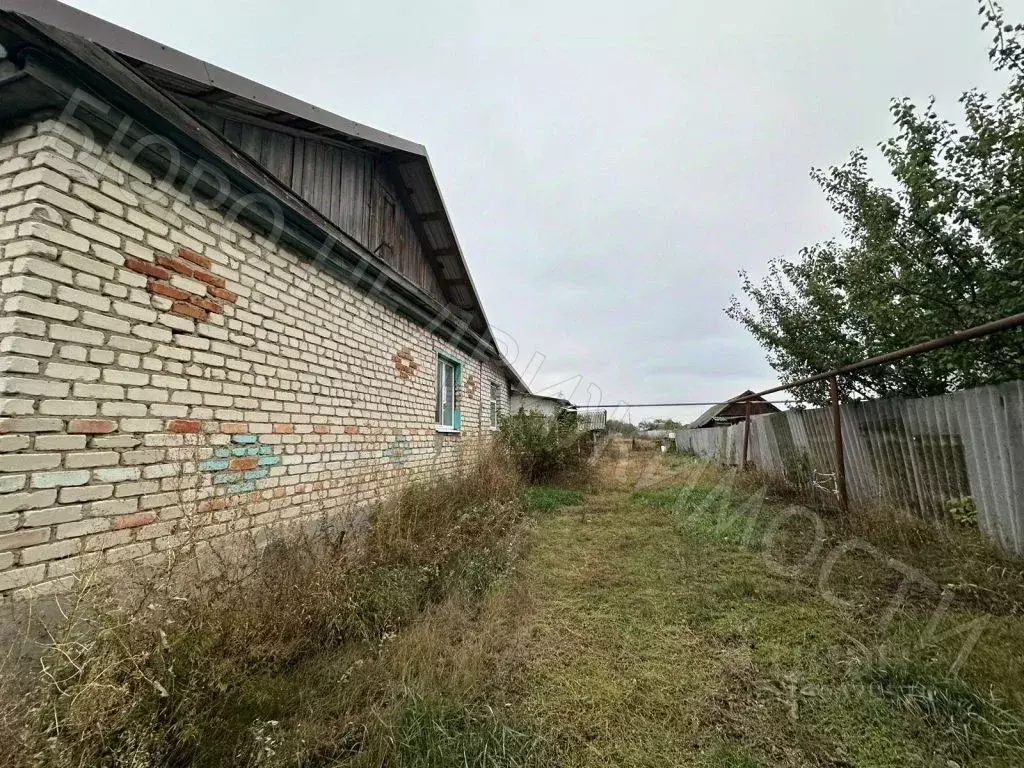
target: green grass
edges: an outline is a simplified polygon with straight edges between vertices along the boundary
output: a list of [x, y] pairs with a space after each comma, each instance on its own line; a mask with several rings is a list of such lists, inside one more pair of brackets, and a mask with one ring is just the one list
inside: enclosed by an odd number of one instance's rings
[[[444, 498], [414, 537], [404, 516], [381, 544], [401, 544], [401, 561], [367, 571], [345, 612], [360, 628], [352, 642], [319, 645], [294, 657], [247, 668], [213, 696], [220, 704], [199, 728], [222, 737], [206, 764], [319, 768], [652, 768], [666, 766], [705, 768], [889, 768], [1014, 767], [1024, 764], [1021, 694], [1024, 680], [1024, 589], [1017, 580], [1023, 564], [988, 552], [979, 542], [907, 522], [823, 518], [820, 532], [799, 517], [779, 518], [781, 505], [758, 506], [748, 492], [685, 457], [640, 462], [626, 456], [589, 492], [542, 485], [515, 492], [536, 513], [517, 532], [474, 524], [463, 532], [467, 544], [449, 553], [435, 516], [448, 509]], [[934, 639], [922, 643], [938, 593], [912, 587], [886, 628], [878, 623], [903, 578], [872, 554], [856, 549], [836, 563], [827, 584], [839, 600], [825, 600], [819, 586], [823, 556], [853, 538], [912, 565], [957, 596]], [[952, 630], [984, 616], [990, 623], [957, 675], [950, 671], [965, 638]], [[455, 518], [465, 527], [475, 520], [473, 506]], [[772, 558], [766, 559], [762, 543], [774, 531]], [[442, 562], [452, 578], [434, 575]], [[808, 550], [819, 555], [799, 568]]]
[[531, 509], [548, 512], [565, 507], [582, 505], [585, 496], [578, 490], [552, 486], [535, 485], [528, 488], [526, 492], [528, 505]]
[[507, 714], [485, 705], [467, 707], [458, 703], [414, 696], [395, 723], [394, 732], [399, 764], [407, 768], [512, 768], [549, 765], [544, 756], [545, 748], [542, 740]]
[[[957, 678], [948, 671], [963, 639], [917, 647], [937, 597], [912, 590], [883, 636], [877, 620], [901, 582], [871, 557], [855, 551], [835, 565], [829, 584], [845, 602], [836, 605], [822, 598], [817, 584], [822, 556], [846, 538], [846, 530], [826, 517], [822, 555], [808, 569], [792, 568], [815, 544], [817, 532], [798, 516], [775, 525], [780, 506], [767, 505], [755, 521], [749, 492], [700, 476], [696, 486], [674, 478], [685, 462], [665, 462], [664, 477], [646, 467], [647, 486], [633, 491], [617, 474], [618, 490], [599, 491], [585, 501], [586, 515], [558, 514], [539, 521], [532, 554], [521, 570], [528, 589], [539, 597], [526, 654], [531, 661], [520, 705], [533, 721], [550, 723], [563, 749], [560, 765], [572, 766], [920, 766], [1017, 766], [1023, 762], [1017, 747], [1018, 691], [1024, 688], [1024, 626], [1008, 586], [988, 601], [999, 608], [998, 631], [986, 632]], [[944, 584], [983, 584], [986, 592], [999, 586], [979, 579], [999, 557], [964, 544], [972, 554], [958, 562], [960, 544], [909, 528], [880, 528], [875, 544], [930, 570]], [[978, 602], [955, 604], [943, 625], [946, 632], [979, 616]], [[767, 529], [775, 532], [774, 556], [787, 572], [767, 566], [760, 547]], [[881, 649], [909, 660], [909, 666], [884, 666], [872, 652]]]

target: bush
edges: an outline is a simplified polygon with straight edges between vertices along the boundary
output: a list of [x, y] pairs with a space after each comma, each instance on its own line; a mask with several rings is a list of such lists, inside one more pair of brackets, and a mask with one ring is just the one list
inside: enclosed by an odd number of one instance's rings
[[[247, 766], [317, 764], [310, 756], [326, 746], [358, 753], [363, 736], [377, 721], [380, 689], [345, 684], [349, 671], [380, 654], [387, 641], [439, 600], [479, 596], [507, 566], [515, 530], [524, 510], [521, 484], [506, 455], [497, 451], [460, 475], [406, 488], [372, 510], [367, 534], [354, 547], [324, 525], [314, 533], [291, 532], [263, 548], [231, 553], [252, 562], [239, 573], [221, 571], [199, 580], [168, 572], [147, 581], [143, 592], [126, 601], [122, 585], [98, 584], [80, 593], [42, 658], [42, 678], [17, 721], [0, 708], [0, 742], [23, 744], [13, 766]], [[329, 699], [315, 712], [306, 684], [328, 678]], [[306, 736], [311, 722], [324, 731], [319, 743]]]
[[588, 433], [580, 431], [577, 414], [565, 411], [553, 417], [535, 411], [527, 412], [521, 411], [504, 417], [500, 427], [500, 441], [525, 480], [532, 483], [539, 483], [578, 478], [585, 473], [592, 448]]

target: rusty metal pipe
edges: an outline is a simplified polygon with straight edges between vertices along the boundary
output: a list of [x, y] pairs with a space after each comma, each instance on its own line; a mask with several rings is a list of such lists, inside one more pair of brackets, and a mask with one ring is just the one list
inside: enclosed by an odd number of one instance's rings
[[1024, 312], [954, 333], [948, 336], [921, 343], [887, 353], [793, 382], [781, 385], [750, 395], [734, 398], [726, 403], [741, 402], [792, 389], [875, 366], [897, 361], [931, 351], [944, 348], [1004, 331], [1024, 327]]

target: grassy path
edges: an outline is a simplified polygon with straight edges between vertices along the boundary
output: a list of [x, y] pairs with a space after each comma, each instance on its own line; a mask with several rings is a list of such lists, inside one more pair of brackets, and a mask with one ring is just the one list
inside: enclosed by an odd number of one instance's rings
[[0, 763], [34, 768], [99, 765], [267, 768], [712, 768], [1009, 768], [1024, 765], [1024, 561], [997, 555], [974, 533], [874, 512], [841, 517], [788, 506], [740, 476], [680, 457], [622, 452], [604, 458], [588, 493], [560, 488], [528, 488], [495, 456], [465, 474], [411, 489], [376, 511], [362, 554], [349, 560], [301, 538], [281, 541], [246, 578], [195, 592], [186, 600], [158, 598], [133, 613], [101, 601], [87, 647], [76, 633], [47, 658], [54, 684], [34, 691], [29, 708], [0, 681]]
[[[814, 571], [786, 576], [769, 570], [758, 547], [741, 543], [744, 522], [729, 516], [743, 497], [738, 494], [694, 518], [679, 497], [707, 498], [667, 463], [656, 463], [652, 476], [641, 477], [642, 464], [625, 462], [580, 507], [565, 507], [542, 516], [518, 583], [529, 599], [515, 643], [515, 673], [505, 684], [515, 690], [511, 711], [541, 733], [549, 749], [536, 763], [575, 766], [917, 766], [1024, 765], [1016, 692], [1020, 690], [1024, 629], [1015, 602], [986, 614], [991, 623], [963, 671], [964, 680], [948, 675], [948, 666], [964, 638], [953, 638], [934, 647], [917, 648], [915, 641], [929, 620], [926, 595], [911, 593], [883, 636], [877, 618], [890, 599], [894, 578], [870, 558], [852, 555], [831, 574], [845, 604], [832, 604], [820, 596]], [[780, 554], [797, 563], [809, 542], [779, 526]], [[955, 627], [986, 613], [973, 603], [951, 613]], [[509, 755], [488, 765], [516, 765]]]

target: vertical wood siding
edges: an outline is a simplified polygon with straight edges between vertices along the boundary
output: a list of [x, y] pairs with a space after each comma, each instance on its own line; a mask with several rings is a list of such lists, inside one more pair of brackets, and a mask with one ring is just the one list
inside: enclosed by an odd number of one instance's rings
[[258, 161], [328, 219], [393, 268], [437, 300], [444, 302], [444, 297], [437, 279], [423, 254], [423, 245], [417, 237], [408, 212], [404, 209], [394, 188], [383, 172], [379, 160], [372, 154], [288, 134], [213, 115], [204, 115], [204, 120], [233, 144]]

